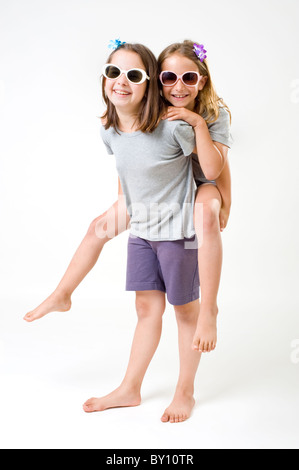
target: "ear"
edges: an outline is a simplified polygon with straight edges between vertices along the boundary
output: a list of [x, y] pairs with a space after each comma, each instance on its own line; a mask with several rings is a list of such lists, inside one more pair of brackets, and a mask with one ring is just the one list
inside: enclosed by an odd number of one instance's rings
[[204, 76], [200, 81], [198, 85], [198, 90], [202, 90], [204, 87], [208, 79], [208, 76]]

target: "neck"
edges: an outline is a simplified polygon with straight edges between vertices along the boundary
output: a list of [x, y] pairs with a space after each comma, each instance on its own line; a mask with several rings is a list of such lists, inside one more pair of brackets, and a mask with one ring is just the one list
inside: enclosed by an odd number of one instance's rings
[[119, 125], [120, 131], [124, 132], [128, 132], [128, 133], [136, 131], [137, 127], [136, 121], [137, 119], [137, 113], [135, 114], [131, 113], [127, 113], [122, 110], [116, 109], [117, 114], [119, 119]]

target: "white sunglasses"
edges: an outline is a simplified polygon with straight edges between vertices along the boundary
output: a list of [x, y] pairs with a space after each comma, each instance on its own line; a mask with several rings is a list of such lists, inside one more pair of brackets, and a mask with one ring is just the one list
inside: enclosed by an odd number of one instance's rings
[[116, 80], [117, 79], [123, 74], [125, 75], [128, 81], [134, 84], [141, 84], [146, 80], [150, 80], [150, 78], [143, 69], [135, 68], [126, 71], [121, 69], [117, 66], [113, 64], [105, 64], [102, 72], [105, 78], [112, 80]]

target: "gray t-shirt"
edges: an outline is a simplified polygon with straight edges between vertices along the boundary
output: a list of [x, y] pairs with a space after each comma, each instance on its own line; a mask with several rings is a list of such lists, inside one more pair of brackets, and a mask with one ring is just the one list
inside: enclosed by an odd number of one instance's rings
[[193, 212], [195, 192], [195, 187], [192, 170], [192, 152], [195, 146], [195, 139], [192, 127], [183, 121], [174, 121], [162, 120], [156, 129], [151, 133], [144, 133], [140, 131], [129, 133], [117, 132], [111, 126], [107, 131], [102, 125], [100, 133], [109, 154], [114, 154], [116, 161], [116, 166], [125, 198], [128, 212], [130, 216], [131, 234], [150, 241], [175, 240], [192, 237], [195, 233], [193, 222]]
[[[220, 143], [230, 148], [232, 144], [233, 140], [230, 131], [230, 117], [228, 112], [225, 108], [221, 107], [219, 109], [219, 117], [215, 122], [207, 124], [210, 135], [212, 140]], [[210, 181], [205, 176], [201, 168], [198, 158], [197, 154], [192, 154], [192, 161], [194, 178], [197, 184], [205, 183]]]

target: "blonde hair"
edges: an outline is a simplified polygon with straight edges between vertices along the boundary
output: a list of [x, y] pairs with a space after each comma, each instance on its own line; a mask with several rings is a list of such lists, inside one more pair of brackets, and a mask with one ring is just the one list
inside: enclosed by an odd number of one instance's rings
[[[161, 72], [162, 64], [167, 58], [176, 53], [180, 54], [191, 60], [197, 65], [200, 75], [207, 77], [206, 83], [202, 90], [198, 94], [195, 100], [194, 112], [196, 112], [202, 116], [208, 124], [214, 122], [219, 118], [219, 107], [223, 107], [228, 111], [231, 120], [230, 110], [223, 100], [223, 99], [218, 96], [212, 82], [207, 60], [205, 58], [202, 63], [195, 54], [193, 49], [194, 45], [194, 42], [190, 40], [185, 40], [181, 43], [175, 43], [170, 45], [161, 52], [158, 58], [159, 73]], [[162, 85], [160, 85], [161, 89]]]

